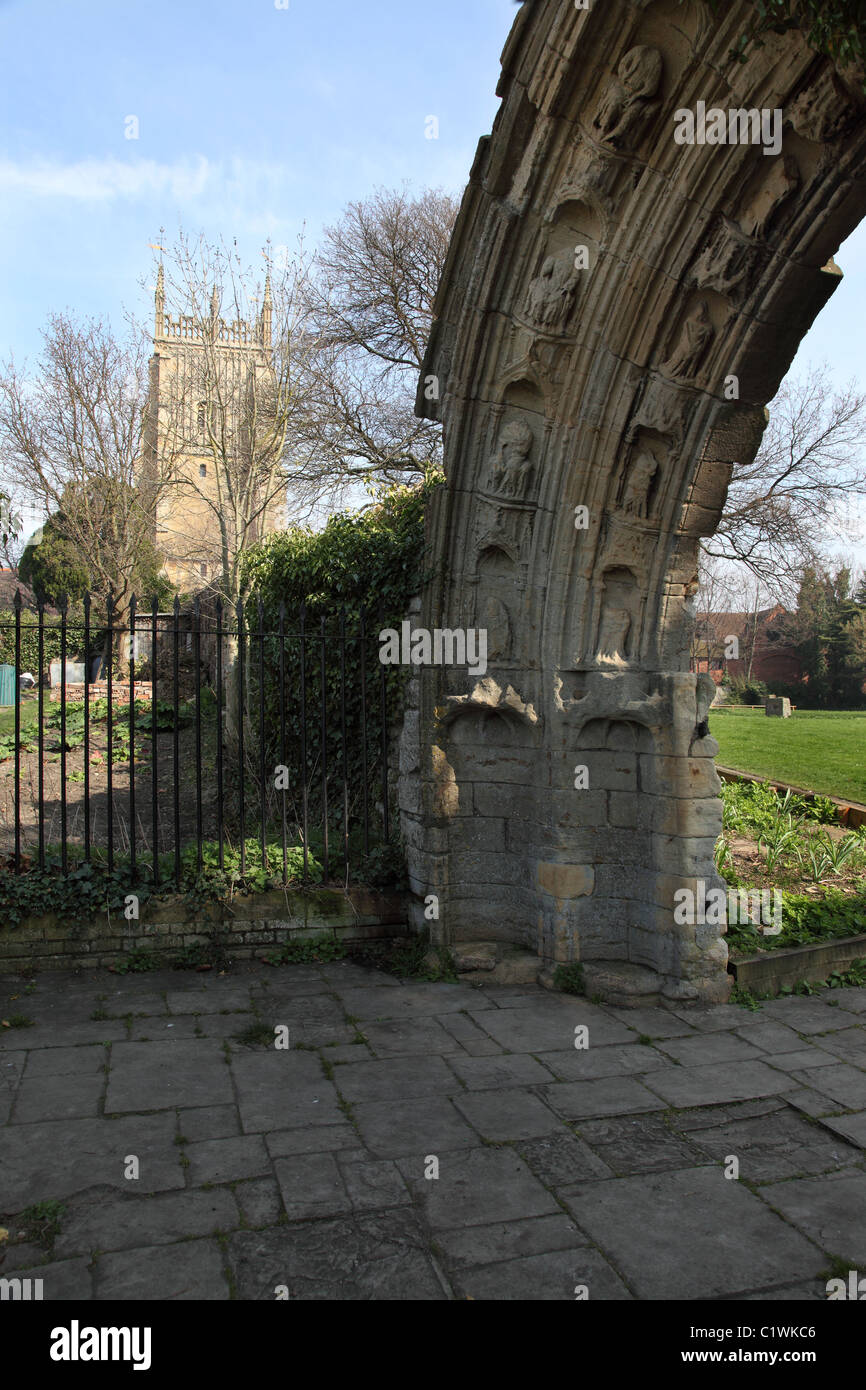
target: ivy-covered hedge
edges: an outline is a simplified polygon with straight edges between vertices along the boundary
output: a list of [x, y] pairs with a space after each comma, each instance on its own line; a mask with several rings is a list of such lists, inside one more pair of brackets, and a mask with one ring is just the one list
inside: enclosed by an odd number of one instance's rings
[[[382, 764], [382, 673], [385, 677], [385, 717], [388, 736], [395, 730], [407, 668], [380, 665], [378, 634], [382, 627], [398, 627], [425, 577], [424, 511], [435, 480], [421, 487], [394, 487], [366, 511], [335, 515], [319, 533], [300, 526], [270, 536], [247, 554], [243, 579], [255, 598], [247, 607], [250, 763], [258, 759], [260, 729], [264, 727], [266, 778], [271, 779], [277, 766], [288, 768], [288, 815], [296, 825], [302, 820], [302, 788], [306, 785], [310, 827], [322, 823], [322, 704], [321, 631], [325, 625], [324, 687], [329, 824], [342, 827], [344, 784], [348, 791], [350, 822], [357, 828], [364, 810], [363, 763], [366, 750], [371, 831], [380, 824], [383, 795]], [[303, 608], [305, 628], [306, 765], [302, 768], [300, 616]], [[366, 706], [362, 717], [361, 645], [359, 635], [362, 608], [366, 613]], [[274, 791], [271, 801], [275, 819], [281, 814], [281, 792]], [[279, 630], [281, 607], [285, 634], [281, 672]], [[260, 641], [258, 599], [262, 602], [264, 642]], [[345, 700], [345, 744], [342, 731], [342, 696]], [[281, 747], [281, 718], [285, 721], [286, 741]], [[341, 617], [345, 627], [345, 644], [340, 641]], [[263, 684], [264, 722], [259, 718]]]
[[[39, 645], [37, 620], [36, 615], [29, 611], [21, 611], [21, 638], [20, 649], [21, 669], [36, 674], [38, 669]], [[11, 610], [0, 610], [0, 664], [15, 665], [15, 611]], [[44, 665], [43, 670], [47, 672], [49, 662], [60, 657], [61, 644], [60, 627], [46, 620], [44, 631]], [[67, 643], [67, 659], [72, 661], [75, 651], [75, 642], [70, 634]]]

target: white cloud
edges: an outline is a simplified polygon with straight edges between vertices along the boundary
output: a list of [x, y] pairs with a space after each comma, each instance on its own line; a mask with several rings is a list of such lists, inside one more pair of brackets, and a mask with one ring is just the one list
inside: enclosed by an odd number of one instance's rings
[[114, 158], [92, 159], [67, 164], [45, 160], [36, 160], [26, 163], [0, 159], [0, 192], [8, 196], [63, 199], [79, 202], [102, 202], [170, 197], [178, 203], [218, 195], [232, 203], [271, 192], [284, 182], [288, 171], [281, 166], [241, 160], [211, 161], [202, 155], [168, 164], [146, 159], [119, 160]]
[[152, 160], [90, 159], [68, 164], [39, 159], [25, 164], [0, 159], [0, 192], [25, 196], [70, 199], [77, 201], [110, 201], [118, 198], [131, 199], [169, 193], [178, 198], [196, 196], [203, 191], [211, 175], [211, 167], [206, 158], [200, 156], [196, 161], [161, 164]]

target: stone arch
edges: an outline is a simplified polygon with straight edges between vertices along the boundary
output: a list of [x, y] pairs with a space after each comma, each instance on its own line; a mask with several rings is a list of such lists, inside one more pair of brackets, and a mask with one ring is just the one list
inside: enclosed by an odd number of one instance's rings
[[[721, 817], [706, 711], [712, 692], [686, 669], [697, 549], [718, 523], [734, 463], [753, 459], [764, 427], [764, 413], [810, 324], [841, 281], [830, 259], [866, 211], [866, 100], [854, 81], [807, 47], [798, 33], [773, 34], [741, 64], [730, 61], [731, 46], [752, 15], [749, 0], [732, 0], [720, 16], [701, 0], [614, 0], [582, 11], [554, 0], [522, 5], [503, 54], [502, 103], [492, 134], [480, 143], [439, 290], [424, 372], [446, 382], [440, 403], [418, 399], [418, 410], [444, 421], [447, 483], [434, 504], [428, 538], [441, 566], [422, 598], [428, 627], [453, 625], [470, 587], [476, 615], [496, 588], [479, 557], [495, 546], [516, 557], [523, 593], [511, 653], [495, 678], [536, 714], [531, 755], [516, 777], [513, 747], [488, 756], [473, 786], [471, 832], [484, 840], [488, 816], [502, 829], [502, 804], [519, 816], [520, 834], [507, 831], [484, 885], [490, 924], [517, 916], [507, 931], [535, 941], [543, 970], [557, 960], [593, 956], [616, 997], [666, 1001], [725, 999], [729, 990], [724, 941], [711, 928], [680, 928], [672, 920], [675, 889], [716, 883], [712, 852]], [[776, 154], [753, 143], [679, 144], [674, 138], [676, 113], [701, 101], [722, 108], [783, 112], [782, 143]], [[452, 939], [481, 930], [481, 917], [465, 908], [469, 869], [454, 858], [466, 824], [447, 833], [435, 852], [411, 850], [413, 880], [442, 888]], [[585, 732], [598, 724], [641, 729], [634, 791], [625, 792], [611, 763], [601, 784], [579, 793], [572, 783]], [[421, 676], [422, 785], [417, 818], [427, 824], [433, 780], [426, 749], [450, 737], [438, 722], [444, 701], [470, 698], [457, 673], [431, 670]], [[533, 442], [521, 456], [519, 438], [509, 457], [516, 472], [531, 457], [531, 483], [489, 487], [488, 462], [504, 430], [517, 418], [530, 424]], [[585, 230], [599, 249], [591, 270], [574, 286], [564, 257], [572, 230]], [[649, 861], [627, 876], [618, 857], [638, 834]], [[575, 508], [585, 508], [590, 526], [576, 530]], [[740, 396], [731, 401], [723, 388], [734, 375]]]

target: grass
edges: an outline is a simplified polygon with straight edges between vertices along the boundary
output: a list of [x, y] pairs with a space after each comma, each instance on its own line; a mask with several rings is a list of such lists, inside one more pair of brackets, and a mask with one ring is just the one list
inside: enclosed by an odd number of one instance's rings
[[789, 719], [770, 719], [760, 710], [733, 707], [724, 711], [713, 711], [710, 716], [711, 733], [721, 746], [717, 762], [727, 767], [784, 782], [824, 794], [866, 803], [866, 711], [832, 712], [799, 710]]
[[[21, 702], [21, 710], [20, 725], [23, 739], [30, 733], [36, 736], [38, 725], [38, 705], [35, 697], [29, 697], [25, 695]], [[13, 737], [15, 729], [15, 706], [0, 706], [0, 738], [6, 736]], [[45, 701], [46, 709], [50, 708], [46, 693]]]

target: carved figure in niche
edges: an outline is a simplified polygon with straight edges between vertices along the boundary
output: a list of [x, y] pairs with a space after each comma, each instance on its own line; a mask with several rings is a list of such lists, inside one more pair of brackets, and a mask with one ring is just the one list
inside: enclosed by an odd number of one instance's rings
[[601, 588], [601, 615], [599, 620], [595, 659], [600, 665], [628, 666], [637, 630], [639, 626], [640, 598], [634, 573], [627, 567], [617, 566], [604, 571]]
[[648, 448], [644, 448], [638, 455], [630, 471], [623, 500], [623, 512], [646, 520], [648, 514], [648, 502], [651, 483], [658, 469], [658, 460]]
[[778, 209], [797, 189], [801, 183], [799, 167], [793, 156], [787, 155], [775, 161], [771, 172], [749, 202], [739, 220], [743, 231], [748, 235], [756, 239], [764, 236]]
[[637, 46], [625, 54], [617, 68], [617, 76], [611, 79], [592, 124], [602, 142], [616, 148], [626, 145], [630, 137], [651, 114], [654, 106], [652, 99], [656, 94], [660, 85], [663, 71], [663, 61], [659, 50], [646, 46]]
[[710, 320], [708, 302], [703, 299], [686, 319], [671, 357], [660, 369], [675, 380], [691, 380], [696, 375], [707, 348], [716, 333]]
[[500, 660], [510, 655], [512, 644], [512, 628], [509, 612], [504, 602], [494, 595], [489, 595], [485, 601], [479, 625], [487, 630], [487, 654], [489, 660]]
[[559, 330], [564, 328], [574, 307], [579, 278], [570, 254], [564, 257], [547, 256], [539, 274], [529, 284], [524, 313], [539, 328]]
[[681, 440], [685, 431], [685, 414], [687, 403], [684, 399], [684, 394], [679, 387], [675, 387], [659, 379], [655, 379], [650, 383], [630, 429], [630, 437], [633, 439], [640, 428], [652, 430], [675, 441]]
[[702, 289], [712, 289], [731, 298], [742, 299], [748, 290], [748, 283], [758, 262], [759, 253], [757, 248], [743, 240], [723, 221], [705, 245], [695, 265], [690, 279]]
[[626, 608], [613, 606], [606, 604], [603, 610], [600, 626], [597, 658], [599, 662], [626, 664], [628, 660], [628, 640], [632, 624], [632, 615]]
[[535, 437], [530, 428], [522, 421], [513, 421], [504, 428], [500, 437], [499, 447], [491, 462], [489, 482], [490, 489], [499, 495], [520, 500], [526, 497], [532, 474], [531, 452]]

